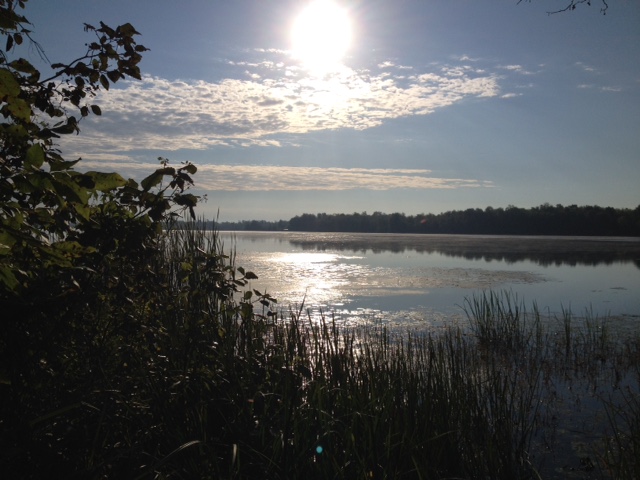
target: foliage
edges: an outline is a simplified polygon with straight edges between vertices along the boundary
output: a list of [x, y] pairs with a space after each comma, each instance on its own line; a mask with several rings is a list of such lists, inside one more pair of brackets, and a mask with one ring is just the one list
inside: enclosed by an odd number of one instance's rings
[[[125, 77], [140, 79], [139, 63], [146, 48], [136, 43], [137, 31], [128, 23], [114, 29], [102, 23], [97, 27], [86, 24], [84, 30], [95, 35], [95, 40], [87, 45], [85, 53], [69, 63], [54, 63], [49, 66], [52, 72], [48, 77], [18, 53], [27, 45], [39, 52], [43, 60], [47, 60], [43, 50], [33, 39], [28, 20], [22, 13], [27, 0], [0, 0], [0, 32], [4, 48], [0, 52], [0, 195], [0, 307], [2, 314], [0, 345], [0, 385], [8, 389], [1, 394], [3, 407], [25, 401], [25, 413], [56, 404], [57, 398], [49, 398], [42, 388], [75, 358], [83, 359], [82, 342], [100, 327], [95, 323], [83, 324], [83, 311], [88, 308], [100, 310], [101, 294], [117, 291], [121, 302], [132, 302], [145, 291], [141, 283], [155, 274], [144, 269], [157, 250], [163, 225], [185, 209], [194, 216], [197, 197], [185, 192], [197, 167], [187, 163], [175, 169], [163, 158], [159, 168], [139, 184], [116, 173], [78, 170], [80, 160], [65, 160], [55, 142], [63, 135], [79, 134], [82, 117], [102, 114], [100, 107], [93, 102], [98, 92], [106, 90]], [[11, 422], [4, 409], [1, 420], [3, 431]], [[110, 321], [116, 323], [122, 311], [112, 311]], [[41, 398], [36, 401], [29, 392], [38, 392]], [[74, 389], [68, 382], [63, 388]]]
[[[140, 79], [139, 63], [146, 48], [135, 41], [137, 32], [131, 24], [125, 24], [113, 29], [101, 22], [98, 28], [85, 23], [85, 30], [95, 35], [95, 41], [88, 44], [86, 52], [72, 62], [50, 64], [53, 74], [43, 79], [40, 71], [25, 58], [17, 56], [17, 50], [27, 39], [46, 58], [40, 46], [32, 40], [28, 20], [20, 12], [27, 1], [0, 0], [0, 32], [4, 39], [5, 50], [0, 52], [0, 112], [4, 119], [0, 127], [0, 290], [3, 296], [33, 291], [46, 282], [50, 299], [78, 288], [79, 269], [95, 268], [97, 259], [117, 250], [116, 245], [142, 248], [158, 234], [161, 223], [173, 208], [184, 208], [192, 212], [198, 198], [184, 192], [196, 170], [195, 165], [187, 164], [179, 168], [169, 167], [163, 158], [161, 167], [139, 184], [116, 173], [76, 170], [79, 160], [64, 160], [54, 142], [62, 135], [78, 134], [81, 119], [91, 114], [100, 115], [102, 110], [93, 101], [97, 93], [127, 77]], [[156, 188], [165, 176], [171, 179], [165, 188]], [[56, 279], [55, 285], [50, 284], [52, 274]]]
[[[119, 478], [151, 477], [159, 471], [205, 469], [208, 464], [189, 464], [188, 447], [213, 448], [206, 439], [220, 431], [235, 406], [243, 406], [239, 396], [225, 397], [251, 379], [234, 378], [234, 364], [245, 365], [258, 347], [256, 334], [245, 338], [247, 325], [268, 318], [266, 307], [273, 299], [255, 290], [242, 291], [256, 275], [232, 264], [232, 259], [222, 253], [216, 238], [191, 230], [173, 230], [158, 238], [157, 248], [144, 253], [141, 258], [109, 256], [100, 271], [83, 279], [82, 290], [57, 303], [49, 302], [47, 312], [24, 308], [19, 329], [14, 325], [0, 344], [5, 374], [0, 386], [0, 475], [11, 473], [12, 478], [39, 478], [45, 474], [52, 477]], [[217, 345], [239, 335], [250, 351], [218, 350]], [[209, 422], [197, 416], [211, 407]], [[235, 355], [245, 355], [246, 360], [238, 359]]]

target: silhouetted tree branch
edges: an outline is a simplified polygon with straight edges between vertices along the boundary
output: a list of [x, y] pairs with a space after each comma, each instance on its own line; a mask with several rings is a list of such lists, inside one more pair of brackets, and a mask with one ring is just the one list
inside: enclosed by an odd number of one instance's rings
[[[567, 0], [568, 2], [565, 7], [560, 9], [546, 12], [550, 15], [575, 10], [579, 4], [586, 4], [591, 7], [592, 0]], [[608, 10], [609, 6], [606, 0], [600, 0], [602, 6], [600, 12], [604, 15], [606, 15], [606, 11]], [[523, 0], [518, 0], [519, 5]], [[531, 0], [526, 0], [530, 3], [531, 3]]]

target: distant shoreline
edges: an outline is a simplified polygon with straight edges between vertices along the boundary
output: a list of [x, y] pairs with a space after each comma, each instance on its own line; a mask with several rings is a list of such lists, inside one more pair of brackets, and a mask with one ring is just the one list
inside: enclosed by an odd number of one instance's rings
[[282, 235], [290, 244], [306, 250], [323, 251], [327, 249], [352, 252], [359, 252], [367, 250], [398, 252], [415, 251], [419, 253], [430, 252], [437, 252], [444, 255], [470, 259], [483, 258], [487, 260], [504, 260], [512, 262], [527, 260], [545, 265], [562, 263], [591, 265], [616, 262], [632, 262], [640, 269], [640, 237], [550, 236], [545, 236], [440, 234], [418, 234], [331, 232], [289, 232], [234, 231], [245, 238], [256, 238]]
[[511, 206], [504, 208], [487, 207], [483, 210], [479, 208], [444, 212], [439, 214], [427, 214], [407, 215], [403, 213], [375, 213], [327, 214], [303, 214], [287, 220], [270, 221], [262, 220], [248, 220], [237, 222], [226, 222], [204, 221], [205, 227], [225, 231], [271, 231], [355, 233], [452, 234], [481, 235], [555, 236], [568, 237], [640, 237], [640, 205], [634, 209], [618, 209], [611, 207], [587, 206], [568, 206], [545, 204], [528, 209]]

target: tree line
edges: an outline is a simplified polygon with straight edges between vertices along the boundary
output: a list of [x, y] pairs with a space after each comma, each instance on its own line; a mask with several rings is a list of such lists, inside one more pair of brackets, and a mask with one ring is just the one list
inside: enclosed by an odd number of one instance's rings
[[[621, 209], [610, 207], [569, 205], [569, 206], [545, 204], [531, 208], [522, 208], [511, 206], [504, 208], [471, 208], [464, 210], [454, 210], [436, 214], [407, 215], [403, 213], [383, 213], [377, 211], [373, 213], [330, 214], [324, 213], [312, 214], [306, 213], [287, 220], [271, 221], [257, 220], [237, 222], [222, 222], [214, 224], [219, 230], [288, 231], [381, 233], [469, 234], [506, 235], [621, 236], [640, 236], [640, 205], [634, 209]], [[213, 221], [208, 226], [213, 226]]]

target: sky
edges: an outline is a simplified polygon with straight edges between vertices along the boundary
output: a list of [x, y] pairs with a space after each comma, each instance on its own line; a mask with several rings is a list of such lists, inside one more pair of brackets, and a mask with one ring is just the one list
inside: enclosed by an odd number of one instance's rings
[[[141, 34], [137, 42], [149, 48], [140, 64], [143, 80], [126, 80], [95, 98], [103, 114], [82, 119], [80, 135], [62, 139], [60, 146], [67, 160], [82, 157], [81, 168], [115, 172], [140, 180], [159, 167], [157, 157], [167, 157], [174, 166], [189, 161], [199, 166], [192, 193], [207, 196], [197, 209], [198, 216], [223, 221], [288, 219], [303, 213], [403, 212], [412, 215], [470, 208], [571, 204], [636, 208], [640, 200], [640, 2], [629, 0], [610, 2], [605, 16], [598, 0], [569, 12], [551, 15], [546, 12], [565, 6], [564, 0], [489, 0], [335, 0], [327, 16], [318, 5], [306, 0], [29, 0], [24, 14], [32, 23], [33, 35], [53, 63], [77, 59], [94, 37], [83, 30], [83, 23], [117, 25], [130, 22]], [[24, 47], [21, 53], [36, 64], [39, 60], [35, 50]]]

